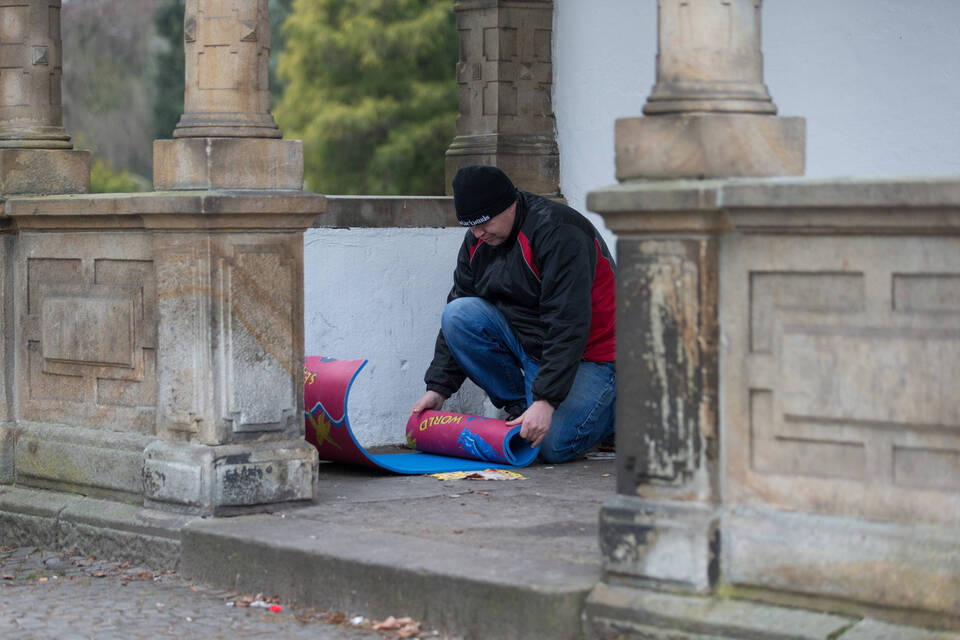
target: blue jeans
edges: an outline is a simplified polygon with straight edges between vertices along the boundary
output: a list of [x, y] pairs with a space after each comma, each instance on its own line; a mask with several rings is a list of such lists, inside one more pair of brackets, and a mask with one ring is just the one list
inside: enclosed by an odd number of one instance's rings
[[[453, 356], [465, 374], [487, 393], [494, 405], [501, 407], [513, 405], [528, 406], [533, 403], [532, 386], [538, 372], [539, 362], [527, 355], [503, 314], [492, 304], [479, 297], [457, 298], [447, 304], [443, 312], [441, 326], [444, 338]], [[567, 396], [555, 410], [549, 430], [542, 443], [539, 455], [544, 462], [557, 463], [569, 461], [614, 433], [614, 409], [616, 393], [615, 364], [580, 361], [572, 387]]]

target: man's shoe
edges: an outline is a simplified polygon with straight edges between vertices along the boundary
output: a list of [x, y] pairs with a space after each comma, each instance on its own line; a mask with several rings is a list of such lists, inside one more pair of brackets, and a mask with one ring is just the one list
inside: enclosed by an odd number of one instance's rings
[[524, 406], [517, 404], [508, 405], [503, 408], [507, 415], [507, 421], [513, 420], [520, 416], [525, 410]]

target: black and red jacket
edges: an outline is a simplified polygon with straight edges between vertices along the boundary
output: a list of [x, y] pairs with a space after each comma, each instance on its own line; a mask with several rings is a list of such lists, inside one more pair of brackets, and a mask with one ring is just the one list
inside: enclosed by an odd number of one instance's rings
[[[494, 304], [505, 316], [527, 354], [539, 361], [538, 377], [533, 384], [533, 399], [545, 399], [555, 407], [568, 395], [580, 361], [611, 362], [615, 361], [615, 264], [602, 238], [590, 222], [574, 209], [539, 196], [518, 190], [516, 218], [512, 233], [502, 245], [492, 246], [478, 240], [468, 230], [460, 250], [452, 288], [447, 301], [462, 297], [480, 297]], [[441, 332], [437, 339], [434, 358], [425, 376], [426, 387], [449, 398], [461, 385], [466, 377], [453, 358]]]

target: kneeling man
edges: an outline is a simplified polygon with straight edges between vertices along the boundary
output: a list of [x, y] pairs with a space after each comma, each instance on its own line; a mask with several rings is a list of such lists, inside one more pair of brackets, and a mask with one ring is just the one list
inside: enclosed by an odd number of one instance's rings
[[588, 220], [572, 208], [517, 189], [501, 170], [486, 165], [460, 168], [453, 181], [455, 212], [461, 225], [469, 228], [461, 247], [432, 362], [425, 375], [427, 391], [413, 406], [414, 413], [429, 409], [438, 410], [468, 377], [486, 391], [494, 405], [505, 410], [510, 418], [508, 425], [521, 425], [521, 435], [534, 446], [541, 445], [540, 458], [549, 464], [569, 461], [613, 434], [616, 389], [615, 364], [615, 264], [602, 238]]

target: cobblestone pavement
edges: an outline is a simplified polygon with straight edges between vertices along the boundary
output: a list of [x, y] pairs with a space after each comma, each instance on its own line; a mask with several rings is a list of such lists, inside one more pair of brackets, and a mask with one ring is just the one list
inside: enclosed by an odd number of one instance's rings
[[[434, 632], [414, 633], [408, 624], [405, 630], [377, 631], [354, 626], [343, 613], [318, 611], [269, 602], [272, 598], [263, 594], [239, 594], [191, 583], [171, 572], [157, 572], [118, 563], [30, 548], [0, 548], [0, 638], [7, 640], [141, 639], [166, 638], [240, 639], [265, 637], [322, 640], [376, 640], [401, 637], [440, 638]], [[276, 612], [249, 603], [258, 600], [282, 606], [282, 611]], [[373, 622], [361, 622], [369, 628]]]

